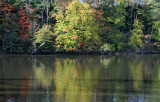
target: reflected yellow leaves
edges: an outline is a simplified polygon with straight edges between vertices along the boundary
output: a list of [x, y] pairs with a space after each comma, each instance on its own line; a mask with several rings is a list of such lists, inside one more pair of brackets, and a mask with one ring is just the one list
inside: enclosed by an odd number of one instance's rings
[[51, 83], [53, 79], [52, 75], [53, 74], [48, 72], [47, 75], [44, 70], [45, 69], [40, 68], [42, 67], [37, 67], [35, 71], [35, 77], [38, 84], [39, 86], [41, 84], [45, 87], [51, 87]]
[[143, 74], [142, 69], [143, 68], [142, 63], [143, 65], [142, 61], [134, 60], [136, 61], [133, 61], [129, 64], [132, 78], [133, 78], [134, 83], [133, 83], [136, 90], [138, 91], [142, 83], [143, 78]]
[[[159, 87], [159, 84], [157, 84], [157, 81], [159, 83], [160, 80], [160, 64], [159, 63], [160, 63], [160, 60], [158, 60], [154, 62], [154, 64], [155, 66], [153, 66], [153, 68], [154, 70], [151, 70], [154, 71], [154, 81], [153, 81], [153, 86], [152, 86], [152, 94], [154, 94], [157, 95], [159, 97], [160, 96], [160, 87]], [[154, 70], [155, 70], [155, 71]]]
[[[147, 60], [147, 56], [144, 56], [144, 58], [135, 56], [128, 57], [124, 56], [114, 56], [110, 57], [102, 56], [94, 56], [96, 57], [88, 56], [83, 57], [75, 56], [69, 56], [65, 57], [57, 57], [54, 59], [54, 63], [52, 67], [54, 69], [47, 68], [48, 63], [44, 64], [41, 63], [40, 66], [35, 68], [35, 76], [37, 85], [43, 85], [43, 88], [47, 90], [47, 92], [51, 93], [54, 100], [54, 102], [93, 102], [96, 97], [96, 101], [104, 99], [108, 102], [116, 98], [117, 102], [126, 101], [130, 98], [132, 101], [133, 96], [137, 99], [141, 99], [140, 95], [144, 95], [144, 99], [148, 99], [148, 94], [142, 94], [145, 93], [150, 93], [160, 95], [160, 90], [158, 82], [160, 79], [160, 68], [159, 61], [153, 57], [153, 61]], [[108, 95], [107, 97], [104, 95]], [[47, 60], [52, 61], [53, 60]]]
[[58, 61], [57, 60], [56, 67], [56, 73], [55, 77], [56, 87], [56, 94], [57, 102], [63, 101], [62, 100], [64, 96], [65, 101], [66, 99], [67, 101], [68, 102], [80, 102], [78, 101], [90, 102], [93, 98], [94, 92], [95, 86], [96, 88], [97, 83], [94, 79], [94, 82], [93, 79], [98, 77], [98, 68], [95, 68], [97, 69], [93, 71], [93, 69], [89, 68], [89, 66], [85, 68], [85, 66], [82, 66], [80, 62], [77, 62], [73, 59], [67, 59], [62, 62]]

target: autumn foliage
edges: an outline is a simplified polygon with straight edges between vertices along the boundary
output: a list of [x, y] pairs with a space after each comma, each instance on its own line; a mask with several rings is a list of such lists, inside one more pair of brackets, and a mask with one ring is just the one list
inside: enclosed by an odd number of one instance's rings
[[27, 13], [25, 13], [25, 11], [21, 8], [19, 11], [19, 17], [20, 15], [19, 22], [19, 23], [21, 27], [20, 34], [23, 39], [27, 38], [28, 36], [29, 31], [31, 27], [30, 18], [29, 18]]
[[11, 4], [3, 2], [0, 1], [0, 14], [3, 14], [1, 13], [5, 11], [7, 14], [11, 14], [11, 11], [14, 10], [14, 7], [11, 6]]
[[9, 24], [12, 24], [14, 22], [11, 20], [12, 12], [14, 9], [13, 5], [12, 7], [11, 4], [7, 3], [3, 1], [4, 2], [0, 2], [0, 20], [1, 26], [0, 24], [1, 29], [5, 30], [5, 32], [10, 32], [9, 28], [8, 30]]
[[102, 19], [102, 16], [103, 12], [101, 11], [97, 11], [96, 13], [96, 10], [92, 8], [90, 8], [89, 4], [85, 3], [82, 4], [77, 0], [69, 4], [65, 8], [65, 14], [60, 14], [57, 16], [56, 17], [57, 22], [56, 25], [55, 32], [58, 36], [56, 39], [57, 49], [61, 50], [61, 48], [67, 51], [71, 51], [82, 50], [87, 51], [96, 50], [101, 42], [99, 38], [98, 32], [99, 28], [99, 22], [95, 19]]
[[20, 16], [19, 20], [19, 24], [21, 27], [21, 29], [19, 33], [20, 33], [22, 39], [28, 38], [30, 36], [28, 35], [33, 35], [34, 32], [35, 34], [36, 30], [37, 32], [39, 28], [39, 24], [37, 22], [37, 14], [36, 16], [35, 11], [38, 9], [32, 9], [32, 5], [26, 4], [25, 5], [25, 11], [22, 7], [19, 11], [19, 16]]

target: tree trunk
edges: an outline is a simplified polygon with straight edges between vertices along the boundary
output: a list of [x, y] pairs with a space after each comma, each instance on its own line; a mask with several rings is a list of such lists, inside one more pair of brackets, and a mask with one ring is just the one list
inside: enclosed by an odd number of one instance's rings
[[131, 22], [130, 29], [131, 32], [132, 24], [134, 22], [132, 22], [133, 10], [134, 7], [132, 6], [131, 18]]
[[153, 27], [152, 25], [152, 29], [149, 39], [149, 43], [151, 40], [151, 39], [153, 32]]
[[47, 9], [46, 13], [47, 19], [47, 26], [49, 23], [49, 7], [48, 0], [47, 1], [47, 5], [46, 8], [47, 6], [46, 10]]
[[43, 17], [44, 13], [43, 15], [44, 10], [44, 6], [42, 9], [42, 26], [44, 21], [44, 15]]
[[3, 41], [3, 49], [5, 47], [5, 43], [7, 30], [7, 26], [5, 22], [5, 31]]
[[[44, 41], [38, 48], [34, 47], [36, 48], [33, 50], [31, 54], [36, 54], [36, 53], [45, 43]], [[35, 45], [36, 46], [36, 43], [34, 41]]]

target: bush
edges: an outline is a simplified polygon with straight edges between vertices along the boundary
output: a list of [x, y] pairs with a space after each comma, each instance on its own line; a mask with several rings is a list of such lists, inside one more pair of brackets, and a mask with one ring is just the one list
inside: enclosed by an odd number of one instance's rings
[[111, 51], [111, 48], [109, 44], [103, 44], [103, 46], [101, 46], [100, 51], [104, 53], [107, 52]]

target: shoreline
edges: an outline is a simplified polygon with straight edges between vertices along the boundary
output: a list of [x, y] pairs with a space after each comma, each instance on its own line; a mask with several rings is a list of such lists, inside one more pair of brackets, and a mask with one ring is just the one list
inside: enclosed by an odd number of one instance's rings
[[0, 55], [64, 55], [62, 54], [67, 55], [149, 55], [156, 54], [160, 54], [160, 51], [141, 51], [129, 52], [125, 51], [127, 52], [102, 52], [98, 51], [96, 52], [60, 52], [46, 53], [38, 53], [34, 54], [26, 53], [4, 53], [0, 52]]

